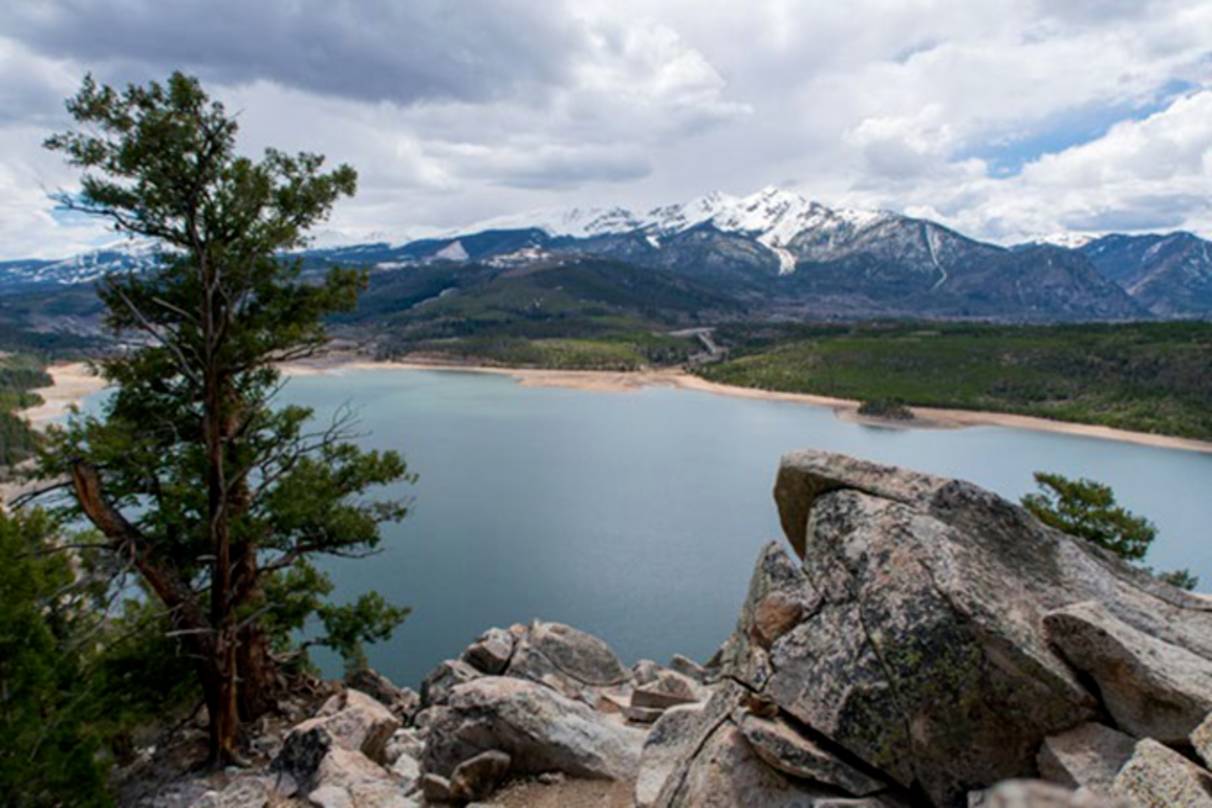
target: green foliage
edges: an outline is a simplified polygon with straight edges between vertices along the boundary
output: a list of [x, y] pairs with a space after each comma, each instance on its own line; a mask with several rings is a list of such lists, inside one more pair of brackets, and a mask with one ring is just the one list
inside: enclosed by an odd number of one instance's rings
[[1036, 472], [1034, 478], [1041, 492], [1025, 495], [1022, 500], [1023, 506], [1045, 524], [1103, 547], [1128, 560], [1141, 560], [1156, 536], [1156, 528], [1148, 519], [1136, 516], [1116, 503], [1114, 494], [1110, 487], [1089, 479], [1072, 480], [1058, 474]]
[[25, 419], [17, 411], [40, 403], [40, 397], [30, 391], [36, 388], [48, 386], [51, 381], [40, 360], [29, 354], [0, 355], [0, 467], [18, 463], [32, 455], [36, 444], [36, 436]]
[[[278, 661], [272, 655], [311, 614], [333, 618], [339, 650], [360, 654], [360, 642], [383, 639], [404, 615], [371, 597], [360, 611], [372, 621], [360, 635], [341, 623], [343, 613], [323, 605], [330, 584], [307, 563], [315, 555], [357, 557], [377, 551], [380, 523], [404, 518], [404, 502], [368, 498], [367, 489], [412, 479], [398, 453], [362, 451], [348, 440], [355, 434], [348, 412], [317, 429], [307, 408], [273, 404], [281, 383], [277, 364], [310, 355], [327, 342], [324, 319], [332, 313], [353, 310], [366, 273], [333, 267], [321, 281], [303, 282], [299, 263], [280, 260], [281, 255], [304, 244], [307, 229], [326, 218], [337, 199], [353, 194], [357, 175], [346, 165], [324, 172], [322, 156], [268, 151], [257, 161], [236, 152], [237, 120], [206, 95], [196, 80], [177, 73], [165, 83], [115, 90], [88, 79], [67, 106], [81, 128], [49, 138], [47, 145], [84, 170], [81, 196], [62, 200], [65, 205], [110, 220], [118, 230], [154, 239], [160, 247], [158, 266], [144, 273], [108, 277], [99, 285], [107, 327], [142, 347], [109, 357], [99, 364], [115, 391], [100, 415], [81, 416], [50, 432], [38, 457], [41, 476], [71, 478], [75, 497], [64, 505], [65, 517], [87, 517], [102, 535], [102, 557], [131, 560], [151, 603], [184, 645], [209, 709], [213, 763], [237, 761], [237, 724], [271, 707]], [[129, 652], [152, 655], [152, 671], [172, 649], [151, 642]], [[111, 671], [129, 672], [120, 657], [112, 659]]]
[[897, 420], [910, 420], [914, 417], [912, 412], [901, 399], [894, 397], [874, 399], [862, 402], [857, 410], [859, 415], [878, 418]]
[[68, 559], [63, 553], [49, 553], [52, 524], [45, 514], [10, 515], [0, 511], [0, 622], [0, 791], [7, 806], [108, 805], [101, 769], [97, 762], [98, 744], [86, 726], [87, 710], [93, 706], [80, 696], [86, 676], [78, 643], [79, 629], [64, 592], [75, 579]]
[[942, 323], [879, 323], [851, 326], [726, 325], [717, 330], [716, 338], [731, 349], [730, 360], [703, 368], [700, 373], [711, 381], [763, 389], [819, 394], [859, 400], [899, 398], [911, 405], [1007, 412], [1149, 432], [1212, 439], [1212, 326], [1194, 322], [1033, 326]]
[[364, 593], [352, 603], [341, 605], [325, 604], [318, 608], [317, 613], [326, 633], [317, 643], [329, 646], [340, 654], [350, 672], [368, 667], [363, 645], [388, 639], [394, 630], [409, 614], [409, 609], [391, 605], [377, 592]]
[[1167, 572], [1158, 573], [1156, 577], [1175, 587], [1189, 591], [1194, 589], [1199, 583], [1199, 577], [1191, 573], [1189, 569], [1184, 568]]
[[[309, 563], [301, 562], [268, 578], [265, 585], [265, 600], [276, 605], [266, 617], [265, 627], [273, 639], [275, 649], [282, 652], [295, 651], [292, 661], [300, 667], [310, 667], [305, 651], [312, 646], [329, 647], [340, 655], [347, 669], [354, 670], [367, 666], [364, 644], [385, 641], [410, 613], [410, 609], [389, 604], [378, 592], [364, 593], [351, 604], [333, 604], [324, 602], [333, 589], [332, 580]], [[295, 648], [294, 640], [298, 634], [310, 628], [309, 620], [314, 615], [324, 630]]]
[[[1156, 528], [1148, 519], [1135, 515], [1118, 504], [1110, 486], [1088, 479], [1072, 480], [1056, 473], [1035, 472], [1034, 477], [1040, 492], [1026, 495], [1021, 500], [1022, 505], [1043, 523], [1071, 535], [1084, 539], [1104, 548], [1129, 561], [1138, 561], [1144, 558], [1156, 536]], [[1185, 569], [1156, 574], [1151, 568], [1144, 568], [1172, 586], [1189, 590], [1198, 585], [1198, 578]]]
[[654, 366], [674, 364], [684, 361], [694, 350], [694, 342], [685, 339], [641, 332], [625, 332], [594, 338], [537, 338], [478, 336], [459, 340], [424, 342], [411, 345], [411, 349], [432, 357], [461, 361], [483, 362], [511, 367], [529, 367], [555, 369], [632, 371]]
[[160, 726], [168, 719], [186, 713], [199, 704], [201, 693], [194, 675], [194, 664], [181, 640], [168, 635], [172, 625], [160, 606], [144, 595], [127, 599], [104, 612], [94, 604], [94, 617], [105, 622], [90, 633], [92, 644], [82, 681], [78, 685], [81, 703], [87, 705], [86, 720], [92, 735], [107, 744], [113, 757], [125, 763], [132, 753], [132, 735], [143, 728]]

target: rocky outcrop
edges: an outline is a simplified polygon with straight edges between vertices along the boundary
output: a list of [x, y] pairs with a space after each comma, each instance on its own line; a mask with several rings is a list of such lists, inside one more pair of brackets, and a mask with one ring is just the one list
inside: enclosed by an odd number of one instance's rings
[[1047, 780], [1075, 789], [1084, 787], [1101, 794], [1109, 794], [1114, 780], [1120, 769], [1133, 755], [1136, 742], [1133, 737], [1096, 723], [1086, 723], [1060, 734], [1046, 738], [1041, 745], [1037, 757], [1037, 764], [1041, 775]]
[[[1072, 799], [1084, 799], [1117, 778], [1123, 760], [1123, 742], [1087, 749], [1066, 733], [1091, 722], [1112, 721], [1133, 741], [1152, 732], [1182, 744], [1209, 709], [1205, 701], [1212, 693], [1212, 611], [1209, 602], [1168, 586], [1091, 545], [1045, 527], [1018, 506], [970, 484], [819, 452], [797, 452], [784, 457], [774, 491], [783, 528], [797, 559], [773, 543], [761, 552], [736, 629], [720, 653], [721, 673], [748, 693], [727, 710], [714, 731], [677, 761], [656, 805], [690, 805], [695, 783], [723, 776], [711, 756], [737, 767], [764, 766], [768, 773], [736, 776], [767, 784], [769, 772], [791, 778], [793, 786], [809, 790], [830, 788], [850, 797], [955, 806], [966, 805], [969, 794], [1005, 780], [1050, 774]], [[748, 758], [735, 750], [737, 737], [745, 741]]]
[[489, 748], [509, 754], [512, 772], [533, 774], [556, 770], [585, 778], [624, 779], [635, 775], [645, 734], [539, 683], [508, 677], [484, 677], [456, 687], [430, 723], [423, 763], [425, 771], [449, 776], [460, 763]]
[[400, 725], [399, 721], [379, 702], [357, 691], [345, 690], [327, 701], [315, 716], [295, 726], [288, 734], [281, 750], [274, 762], [275, 769], [289, 774], [300, 784], [310, 783], [326, 757], [336, 749], [355, 753], [373, 763], [384, 761], [387, 743]]
[[462, 659], [474, 668], [490, 675], [502, 674], [508, 665], [514, 649], [515, 637], [510, 631], [495, 627], [489, 629], [463, 651]]
[[456, 686], [473, 680], [485, 674], [463, 660], [445, 660], [429, 673], [422, 683], [420, 693], [421, 703], [423, 708], [446, 703], [452, 689]]
[[1084, 789], [1072, 790], [1045, 781], [1021, 779], [1002, 782], [988, 789], [970, 794], [968, 808], [1134, 808], [1129, 803]]
[[502, 781], [510, 770], [512, 761], [509, 755], [494, 749], [481, 753], [459, 764], [454, 770], [450, 779], [450, 795], [456, 802], [471, 802], [490, 795]]
[[350, 677], [347, 686], [286, 732], [250, 743], [251, 749], [280, 749], [269, 768], [225, 780], [190, 781], [151, 804], [199, 808], [292, 799], [312, 805], [390, 807], [489, 800], [502, 783], [521, 776], [563, 787], [563, 777], [619, 781], [640, 808], [754, 805], [806, 808], [897, 808], [908, 806], [1011, 808], [1143, 808], [1212, 805], [1212, 742], [1212, 602], [1169, 587], [1096, 548], [1043, 526], [1020, 508], [970, 484], [821, 453], [801, 452], [784, 458], [775, 491], [782, 524], [795, 555], [773, 542], [761, 550], [735, 630], [707, 666], [676, 656], [668, 667], [643, 659], [627, 669], [603, 640], [563, 624], [544, 622], [489, 629], [427, 676], [418, 696], [369, 671]]
[[787, 720], [779, 718], [764, 718], [751, 714], [745, 714], [738, 724], [742, 734], [761, 760], [774, 769], [798, 779], [837, 787], [847, 793], [857, 796], [865, 796], [888, 789], [886, 783], [861, 771], [850, 765], [792, 726]]
[[516, 641], [512, 657], [503, 674], [513, 677], [527, 679], [551, 688], [571, 698], [595, 707], [605, 695], [621, 696], [631, 683], [631, 675], [607, 644], [599, 638], [563, 624], [536, 621]]
[[1212, 774], [1191, 762], [1178, 753], [1151, 739], [1144, 739], [1137, 744], [1134, 755], [1120, 771], [1113, 784], [1114, 793], [1126, 797], [1135, 808], [1212, 808]]
[[420, 695], [408, 687], [398, 687], [386, 677], [369, 668], [361, 668], [347, 676], [345, 682], [347, 687], [370, 696], [385, 706], [403, 723], [410, 723], [420, 707]]
[[667, 779], [681, 759], [690, 757], [695, 751], [692, 746], [703, 708], [702, 704], [679, 705], [668, 710], [655, 722], [644, 743], [637, 775], [634, 797], [636, 808], [651, 808]]
[[381, 767], [361, 753], [341, 748], [334, 748], [325, 755], [311, 776], [311, 789], [307, 794], [308, 801], [319, 808], [413, 808], [418, 804], [405, 795], [403, 785], [387, 775]]
[[1193, 732], [1190, 737], [1191, 744], [1199, 756], [1207, 766], [1212, 767], [1212, 712], [1202, 722]]
[[1209, 660], [1182, 647], [1154, 638], [1116, 617], [1103, 605], [1095, 601], [1083, 601], [1048, 613], [1044, 618], [1045, 631], [1053, 645], [1069, 663], [1092, 678], [1108, 711], [1119, 726], [1138, 737], [1152, 737], [1167, 743], [1183, 743], [1212, 709], [1212, 665]]

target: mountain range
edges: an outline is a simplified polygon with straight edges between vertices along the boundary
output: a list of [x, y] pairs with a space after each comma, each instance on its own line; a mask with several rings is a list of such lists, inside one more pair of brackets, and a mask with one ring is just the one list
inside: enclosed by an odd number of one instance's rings
[[[621, 208], [579, 208], [507, 216], [398, 245], [382, 242], [303, 251], [299, 256], [310, 270], [335, 264], [371, 266], [378, 286], [413, 289], [431, 296], [415, 299], [411, 291], [398, 302], [411, 307], [441, 295], [479, 295], [521, 279], [548, 272], [556, 279], [574, 268], [594, 276], [594, 289], [642, 284], [655, 299], [685, 297], [726, 316], [846, 319], [890, 316], [1037, 322], [1212, 318], [1212, 243], [1186, 232], [1142, 235], [1112, 234], [1090, 239], [1073, 233], [1009, 247], [975, 240], [933, 221], [887, 212], [827, 207], [791, 192], [772, 187], [741, 197], [718, 193], [640, 213]], [[34, 260], [0, 262], [0, 294], [86, 283], [110, 271], [139, 270], [157, 259], [146, 244], [126, 242], [60, 261]]]

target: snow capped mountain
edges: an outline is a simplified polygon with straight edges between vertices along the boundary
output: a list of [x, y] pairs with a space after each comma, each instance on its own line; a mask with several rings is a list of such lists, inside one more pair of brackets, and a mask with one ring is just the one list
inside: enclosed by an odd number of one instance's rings
[[843, 232], [848, 234], [870, 227], [895, 216], [889, 212], [846, 209], [833, 210], [791, 191], [769, 186], [751, 195], [739, 197], [721, 192], [713, 192], [685, 203], [655, 207], [643, 214], [636, 214], [624, 208], [576, 208], [565, 210], [546, 210], [491, 219], [448, 232], [445, 237], [452, 238], [465, 234], [496, 230], [539, 229], [551, 237], [587, 238], [636, 232], [643, 233], [649, 244], [657, 250], [667, 237], [708, 223], [722, 232], [744, 234], [766, 247], [777, 257], [781, 274], [794, 272], [797, 257], [786, 245], [808, 230], [824, 234]]
[[1098, 236], [1089, 234], [1069, 231], [1061, 231], [1036, 238], [1026, 243], [1030, 245], [1047, 245], [1061, 247], [1068, 249], [1079, 249], [1098, 239]]
[[[1010, 248], [971, 239], [940, 224], [887, 211], [832, 208], [785, 189], [767, 187], [743, 197], [716, 191], [682, 203], [654, 207], [640, 214], [622, 207], [584, 207], [530, 212], [499, 217], [398, 244], [387, 239], [336, 246], [315, 246], [299, 253], [308, 272], [335, 266], [369, 266], [377, 272], [404, 272], [416, 267], [456, 272], [470, 263], [507, 270], [524, 266], [539, 271], [578, 261], [606, 261], [625, 274], [638, 268], [666, 273], [767, 306], [774, 301], [793, 310], [908, 315], [1121, 319], [1139, 316], [1212, 317], [1212, 244], [1190, 234], [1091, 237], [1080, 233], [1058, 233]], [[0, 262], [0, 291], [16, 291], [90, 282], [108, 273], [152, 267], [158, 257], [150, 243], [126, 239], [62, 261], [32, 260]]]
[[157, 247], [150, 241], [131, 239], [123, 239], [102, 246], [94, 250], [60, 260], [33, 260], [0, 262], [0, 285], [10, 286], [55, 284], [64, 285], [91, 282], [109, 273], [144, 269], [154, 265], [158, 259]]

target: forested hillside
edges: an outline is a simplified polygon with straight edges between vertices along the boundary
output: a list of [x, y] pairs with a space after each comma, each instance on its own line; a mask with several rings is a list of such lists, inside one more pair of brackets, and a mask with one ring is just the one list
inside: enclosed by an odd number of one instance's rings
[[974, 324], [894, 323], [814, 328], [740, 325], [719, 329], [719, 339], [733, 346], [731, 360], [701, 369], [705, 378], [724, 383], [773, 390], [820, 394], [860, 400], [897, 399], [915, 405], [1008, 412], [1157, 433], [1212, 440], [1212, 324], [1194, 323], [1012, 327]]

